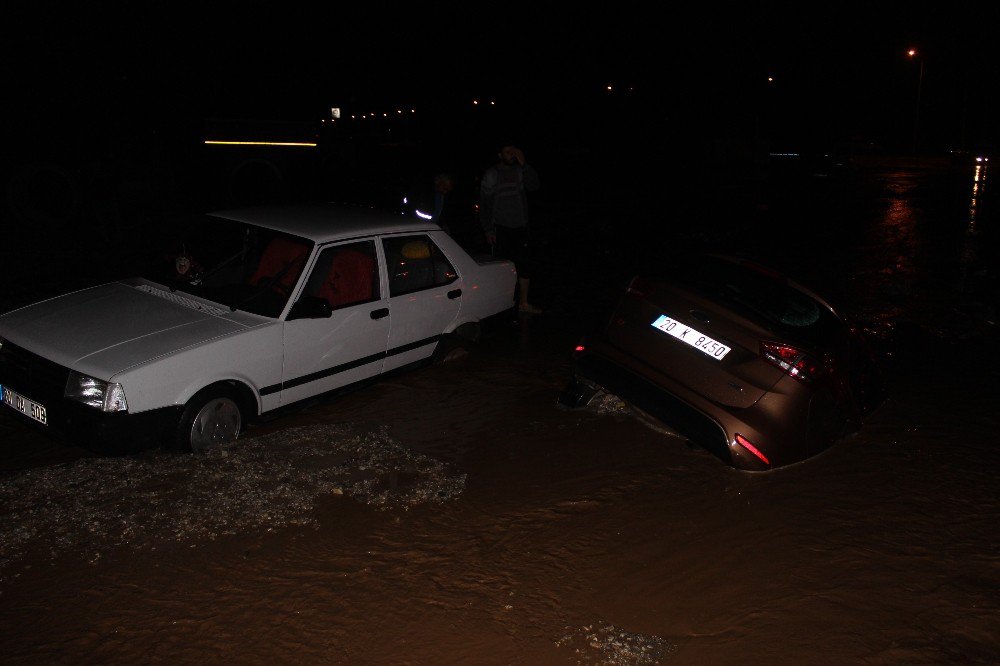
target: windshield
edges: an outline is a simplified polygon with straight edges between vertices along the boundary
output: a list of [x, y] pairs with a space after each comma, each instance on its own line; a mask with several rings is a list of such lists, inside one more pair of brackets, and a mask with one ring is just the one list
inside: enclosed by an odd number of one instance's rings
[[206, 215], [178, 236], [177, 240], [168, 241], [162, 252], [143, 271], [143, 277], [168, 286], [173, 290], [184, 292], [237, 309], [273, 318], [282, 312], [313, 248], [312, 242], [302, 238], [256, 226]]

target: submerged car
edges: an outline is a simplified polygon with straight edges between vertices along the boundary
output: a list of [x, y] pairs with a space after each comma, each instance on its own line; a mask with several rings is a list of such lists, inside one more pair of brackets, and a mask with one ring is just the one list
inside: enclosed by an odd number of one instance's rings
[[582, 339], [574, 355], [574, 376], [558, 400], [568, 407], [583, 407], [601, 391], [612, 393], [681, 434], [735, 468], [750, 471], [769, 470], [807, 459], [860, 427], [862, 420], [884, 400], [884, 387], [875, 357], [859, 330], [819, 295], [765, 265], [737, 257], [709, 254], [675, 264], [660, 274], [634, 276], [601, 334]]
[[96, 286], [20, 308], [0, 316], [0, 391], [4, 405], [33, 425], [100, 445], [132, 449], [137, 442], [201, 451], [235, 439], [250, 419], [290, 404], [438, 357], [464, 342], [477, 340], [482, 322], [513, 308], [516, 273], [511, 261], [472, 257], [436, 225], [361, 207], [317, 204], [252, 208], [212, 213], [200, 220], [180, 244], [147, 265], [142, 276]]

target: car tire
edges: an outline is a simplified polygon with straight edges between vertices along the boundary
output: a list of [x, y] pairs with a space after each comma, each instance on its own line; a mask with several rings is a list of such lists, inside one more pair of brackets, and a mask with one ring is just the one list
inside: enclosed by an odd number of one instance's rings
[[479, 342], [481, 333], [479, 325], [474, 323], [468, 323], [461, 326], [453, 332], [443, 337], [439, 342], [433, 354], [434, 363], [440, 363], [452, 361], [462, 357], [473, 351]]
[[173, 443], [175, 450], [196, 453], [206, 453], [220, 449], [225, 444], [236, 440], [243, 429], [245, 424], [244, 410], [237, 392], [229, 386], [213, 386], [199, 392], [189, 400], [178, 423]]
[[557, 404], [570, 409], [582, 409], [590, 405], [600, 391], [574, 378], [569, 381], [569, 382], [559, 395], [557, 399]]

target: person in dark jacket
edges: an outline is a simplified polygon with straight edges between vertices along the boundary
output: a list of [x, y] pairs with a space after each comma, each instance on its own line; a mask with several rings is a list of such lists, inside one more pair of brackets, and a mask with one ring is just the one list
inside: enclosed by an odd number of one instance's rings
[[494, 249], [494, 254], [514, 261], [518, 275], [519, 311], [530, 314], [539, 314], [543, 311], [529, 302], [528, 297], [531, 269], [530, 238], [527, 194], [539, 189], [540, 181], [536, 170], [526, 163], [523, 151], [515, 145], [507, 143], [502, 145], [498, 154], [500, 161], [485, 171], [480, 184], [480, 220], [489, 243]]

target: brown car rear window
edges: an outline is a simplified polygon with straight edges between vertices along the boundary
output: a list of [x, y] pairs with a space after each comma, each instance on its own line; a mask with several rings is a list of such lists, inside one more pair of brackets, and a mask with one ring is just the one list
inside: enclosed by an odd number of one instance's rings
[[838, 320], [826, 307], [807, 294], [791, 286], [785, 278], [771, 270], [751, 264], [741, 264], [714, 257], [703, 257], [688, 264], [678, 271], [673, 271], [669, 279], [682, 283], [687, 287], [724, 302], [742, 315], [770, 326], [807, 335], [813, 338], [821, 337], [838, 326]]

